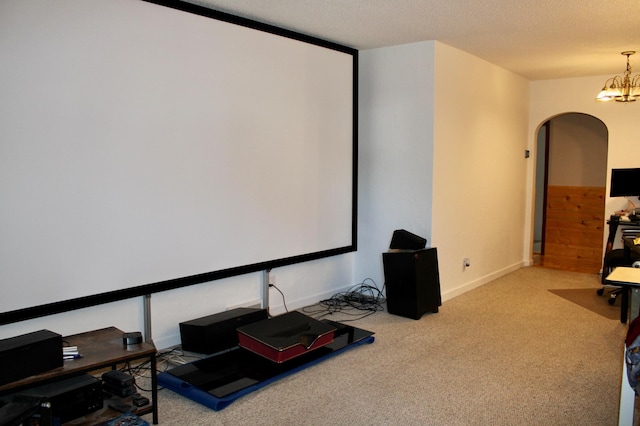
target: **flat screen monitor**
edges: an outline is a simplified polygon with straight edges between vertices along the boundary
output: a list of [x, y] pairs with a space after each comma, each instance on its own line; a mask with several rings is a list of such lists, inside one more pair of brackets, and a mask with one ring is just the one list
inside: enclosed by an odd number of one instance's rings
[[640, 197], [640, 168], [625, 168], [621, 169], [612, 169], [611, 176], [610, 197], [635, 196]]

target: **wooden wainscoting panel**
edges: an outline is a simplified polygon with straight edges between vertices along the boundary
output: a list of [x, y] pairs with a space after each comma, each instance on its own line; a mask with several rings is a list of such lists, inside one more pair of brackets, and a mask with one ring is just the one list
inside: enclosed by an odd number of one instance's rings
[[545, 245], [543, 265], [550, 268], [590, 273], [599, 273], [602, 265], [602, 251], [604, 224], [605, 187], [547, 186], [547, 197], [545, 237]]

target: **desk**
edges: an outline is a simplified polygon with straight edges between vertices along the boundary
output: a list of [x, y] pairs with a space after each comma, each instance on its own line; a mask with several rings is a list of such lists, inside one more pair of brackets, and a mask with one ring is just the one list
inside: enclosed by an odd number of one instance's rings
[[632, 235], [629, 235], [622, 238], [625, 252], [626, 261], [630, 262], [630, 252], [632, 251], [636, 253], [640, 254], [640, 245], [636, 245], [634, 242], [635, 238], [640, 235], [640, 230]]
[[[623, 242], [624, 255], [625, 259], [625, 264], [631, 264], [631, 257], [630, 253], [633, 252], [640, 254], [640, 245], [635, 245], [634, 242], [635, 236], [640, 234], [640, 228], [636, 235], [626, 236], [622, 238]], [[629, 298], [629, 291], [623, 291], [622, 294], [620, 319], [621, 323], [626, 323], [628, 318]], [[616, 281], [615, 279], [617, 275], [612, 280], [613, 272], [602, 279], [602, 284], [611, 284], [624, 287], [629, 287], [633, 285], [633, 282], [628, 281], [624, 282]], [[636, 313], [638, 312], [637, 302], [634, 308]], [[629, 278], [625, 276], [619, 278]], [[632, 268], [622, 268], [625, 269], [634, 269]], [[636, 285], [640, 285], [639, 281]], [[603, 273], [605, 272], [603, 266]]]
[[608, 253], [612, 249], [619, 226], [625, 226], [635, 228], [639, 228], [640, 232], [640, 221], [628, 221], [612, 220], [608, 220], [607, 223], [609, 226], [609, 231], [605, 253]]
[[[640, 297], [640, 268], [622, 267], [616, 267], [613, 272], [606, 277], [607, 282], [630, 287], [631, 299], [631, 312], [633, 317], [637, 316], [638, 312]], [[635, 393], [627, 381], [625, 358], [623, 355], [623, 364], [621, 385], [619, 417], [618, 425], [633, 425], [633, 421], [635, 406]], [[633, 249], [629, 245], [628, 247], [625, 240], [625, 249]], [[622, 307], [627, 307], [624, 303]], [[626, 301], [623, 297], [623, 303]]]
[[[616, 285], [630, 287], [630, 291], [623, 293], [623, 297], [622, 310], [626, 311], [629, 305], [628, 296], [626, 302], [624, 296], [631, 292], [631, 312], [634, 318], [638, 316], [640, 305], [640, 268], [626, 267], [616, 267], [613, 272], [606, 277], [606, 282]], [[626, 316], [624, 321], [620, 322], [626, 322]]]

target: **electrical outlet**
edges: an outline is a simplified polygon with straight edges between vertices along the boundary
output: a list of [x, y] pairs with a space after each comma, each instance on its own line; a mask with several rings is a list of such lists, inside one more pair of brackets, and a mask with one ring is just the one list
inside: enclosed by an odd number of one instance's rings
[[470, 267], [470, 258], [464, 258], [463, 261], [463, 270], [469, 267]]
[[276, 275], [273, 273], [269, 273], [269, 284], [275, 286], [276, 286]]

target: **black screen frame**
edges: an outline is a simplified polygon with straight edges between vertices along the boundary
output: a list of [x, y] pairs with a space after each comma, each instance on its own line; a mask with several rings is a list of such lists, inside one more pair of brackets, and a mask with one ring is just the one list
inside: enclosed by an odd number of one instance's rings
[[37, 318], [152, 294], [231, 277], [300, 263], [353, 252], [357, 250], [357, 213], [358, 139], [358, 50], [350, 47], [260, 22], [177, 0], [140, 0], [145, 2], [226, 22], [334, 50], [351, 55], [353, 59], [353, 70], [352, 149], [352, 193], [351, 244], [337, 248], [230, 268], [122, 289], [4, 312], [0, 312], [0, 325], [4, 325]]

